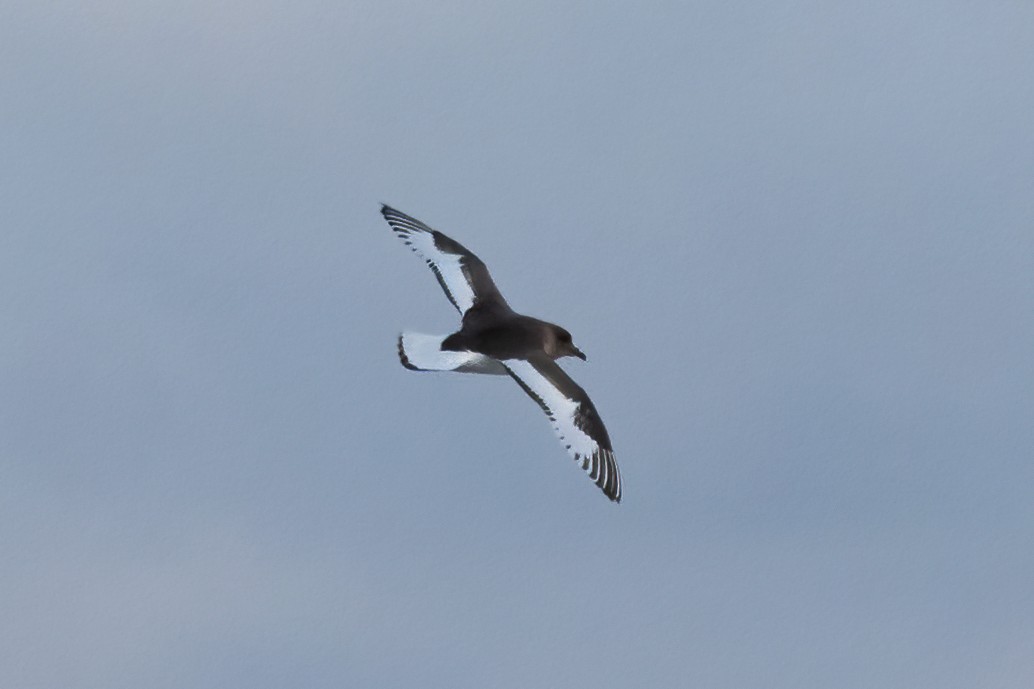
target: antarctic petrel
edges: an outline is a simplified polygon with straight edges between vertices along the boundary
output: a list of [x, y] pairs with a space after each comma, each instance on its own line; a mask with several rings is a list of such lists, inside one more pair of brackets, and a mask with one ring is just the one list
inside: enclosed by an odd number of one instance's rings
[[566, 449], [611, 500], [619, 502], [621, 498], [621, 479], [607, 431], [595, 407], [585, 391], [562, 370], [555, 360], [565, 356], [586, 357], [572, 342], [571, 334], [560, 326], [514, 312], [496, 287], [485, 264], [475, 255], [457, 242], [410, 216], [384, 205], [381, 212], [395, 233], [429, 266], [451, 302], [461, 314], [462, 326], [457, 332], [444, 336], [404, 332], [398, 337], [398, 353], [402, 364], [408, 369], [422, 371], [448, 371], [508, 375], [545, 411]]

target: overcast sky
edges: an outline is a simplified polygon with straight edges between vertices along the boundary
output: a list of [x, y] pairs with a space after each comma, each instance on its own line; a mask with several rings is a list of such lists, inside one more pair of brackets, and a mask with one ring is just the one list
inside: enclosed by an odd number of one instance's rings
[[[1034, 683], [1034, 5], [1024, 0], [872, 2], [436, 2], [8, 0], [0, 21], [0, 687], [132, 689], [331, 687], [861, 689], [1029, 689]], [[622, 505], [611, 504], [565, 454], [541, 412], [508, 378], [407, 372], [394, 352], [399, 330], [449, 333], [459, 322], [430, 272], [396, 239], [377, 212], [385, 201], [446, 232], [481, 256], [515, 309], [565, 325], [589, 359], [563, 365], [590, 392], [611, 433], [625, 483]]]

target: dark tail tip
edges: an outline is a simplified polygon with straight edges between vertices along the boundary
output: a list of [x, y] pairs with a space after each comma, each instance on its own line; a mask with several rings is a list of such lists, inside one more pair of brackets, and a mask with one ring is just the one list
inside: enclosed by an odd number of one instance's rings
[[399, 358], [402, 365], [409, 370], [419, 371], [420, 369], [411, 364], [405, 352], [403, 344], [403, 337], [400, 333], [397, 340], [397, 349]]

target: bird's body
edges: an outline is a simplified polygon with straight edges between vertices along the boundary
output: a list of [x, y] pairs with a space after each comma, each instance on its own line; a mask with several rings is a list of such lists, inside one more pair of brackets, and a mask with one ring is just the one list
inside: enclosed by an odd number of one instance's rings
[[381, 212], [397, 235], [422, 258], [436, 276], [447, 296], [462, 316], [461, 329], [449, 335], [439, 336], [405, 332], [398, 337], [399, 359], [407, 369], [425, 371], [451, 371], [511, 376], [544, 410], [567, 449], [611, 500], [621, 501], [621, 481], [608, 434], [589, 396], [554, 361], [565, 356], [587, 358], [573, 343], [570, 333], [558, 325], [514, 312], [498, 290], [483, 262], [457, 242], [417, 220], [385, 205]]
[[449, 336], [442, 344], [443, 349], [455, 351], [469, 350], [478, 352], [499, 360], [521, 357], [524, 353], [534, 350], [542, 350], [554, 360], [564, 356], [578, 356], [564, 347], [556, 330], [558, 326], [528, 316], [514, 314], [508, 317], [489, 316], [477, 318], [464, 317], [462, 329]]

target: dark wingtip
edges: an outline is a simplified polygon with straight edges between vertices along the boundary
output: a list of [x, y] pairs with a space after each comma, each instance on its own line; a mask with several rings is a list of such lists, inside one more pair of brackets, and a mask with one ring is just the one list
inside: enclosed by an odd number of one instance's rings
[[603, 462], [607, 462], [609, 470], [607, 472], [606, 479], [603, 484], [597, 484], [608, 498], [615, 503], [620, 503], [621, 499], [621, 481], [618, 467], [612, 451], [604, 451], [603, 456]]

